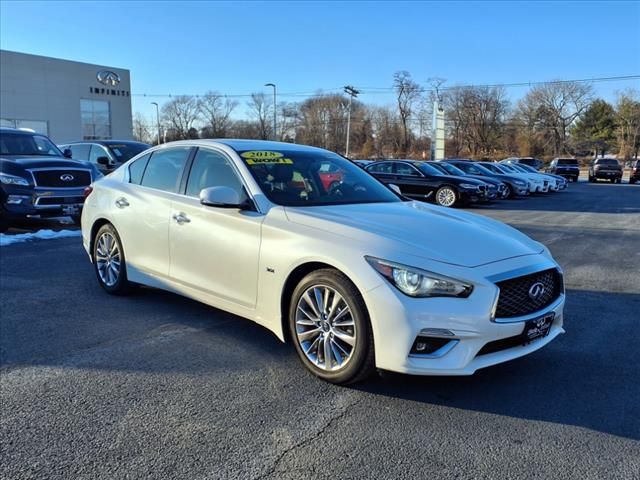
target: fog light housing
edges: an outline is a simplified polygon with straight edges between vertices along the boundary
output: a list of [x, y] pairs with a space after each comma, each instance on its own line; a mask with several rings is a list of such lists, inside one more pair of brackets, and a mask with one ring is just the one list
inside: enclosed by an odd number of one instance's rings
[[[418, 336], [414, 342], [409, 355], [423, 356], [424, 355], [440, 356], [450, 350], [450, 348], [446, 348], [450, 343], [452, 348], [458, 341], [450, 338], [442, 338], [434, 337]], [[443, 354], [440, 350], [446, 350]]]

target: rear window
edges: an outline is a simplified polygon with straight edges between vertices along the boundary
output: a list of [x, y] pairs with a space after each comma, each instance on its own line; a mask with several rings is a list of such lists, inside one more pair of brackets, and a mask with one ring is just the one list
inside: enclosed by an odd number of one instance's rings
[[615, 159], [598, 159], [597, 161], [596, 159], [596, 164], [601, 165], [619, 165], [617, 160]]
[[575, 159], [558, 159], [557, 165], [566, 165], [577, 166], [578, 164], [577, 160]]

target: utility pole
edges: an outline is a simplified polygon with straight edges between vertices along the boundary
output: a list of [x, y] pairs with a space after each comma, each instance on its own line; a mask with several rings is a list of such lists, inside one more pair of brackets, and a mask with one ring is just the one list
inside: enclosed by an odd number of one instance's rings
[[349, 155], [350, 131], [351, 111], [352, 102], [353, 98], [357, 96], [360, 92], [352, 86], [344, 86], [344, 92], [349, 95], [348, 113], [348, 117], [346, 139], [346, 143], [345, 156], [348, 157]]
[[272, 83], [268, 83], [264, 85], [268, 87], [273, 87], [273, 140], [277, 140], [278, 139], [277, 134], [277, 121], [276, 117], [277, 113], [276, 92], [276, 85]]
[[157, 128], [157, 132], [158, 146], [161, 142], [161, 132], [160, 128], [159, 111], [159, 106], [157, 102], [151, 102], [152, 105], [155, 105], [156, 109]]

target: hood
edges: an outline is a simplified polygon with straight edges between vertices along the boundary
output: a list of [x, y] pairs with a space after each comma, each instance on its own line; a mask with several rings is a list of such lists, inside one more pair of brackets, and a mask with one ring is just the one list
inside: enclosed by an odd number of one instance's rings
[[474, 179], [475, 178], [470, 178], [467, 176], [448, 175], [442, 174], [441, 177], [448, 179], [452, 179], [455, 183], [459, 185], [459, 184], [466, 183], [474, 185], [483, 185], [485, 184], [484, 180]]
[[62, 157], [42, 156], [19, 156], [3, 155], [0, 159], [2, 161], [10, 162], [11, 164], [22, 167], [25, 169], [38, 168], [84, 168], [92, 170], [91, 163], [84, 161], [67, 159]]
[[285, 211], [290, 221], [365, 243], [382, 243], [388, 247], [412, 255], [444, 263], [467, 267], [474, 267], [510, 258], [541, 253], [543, 249], [542, 245], [509, 226], [482, 216], [417, 202], [394, 202], [388, 203], [306, 207], [286, 207]]

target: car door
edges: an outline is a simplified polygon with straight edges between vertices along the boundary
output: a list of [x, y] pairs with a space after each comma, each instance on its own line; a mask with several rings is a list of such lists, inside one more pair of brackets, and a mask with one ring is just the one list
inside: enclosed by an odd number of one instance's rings
[[186, 182], [183, 195], [173, 198], [171, 205], [171, 222], [169, 227], [171, 264], [170, 275], [174, 281], [224, 300], [250, 308], [255, 306], [257, 294], [257, 283], [261, 230], [264, 215], [255, 211], [201, 205], [198, 195], [203, 188], [225, 186], [236, 190], [243, 198], [247, 197], [247, 190], [231, 159], [219, 150], [201, 147], [195, 154]]
[[116, 192], [111, 200], [115, 207], [111, 209], [114, 224], [121, 238], [127, 262], [128, 273], [133, 282], [137, 274], [150, 274], [162, 277], [169, 277], [169, 222], [171, 218], [171, 202], [177, 197], [185, 167], [193, 149], [189, 147], [172, 147], [157, 150], [136, 160], [129, 165], [129, 183], [121, 183], [120, 190]]
[[394, 165], [395, 178], [394, 182], [399, 186], [403, 194], [411, 198], [423, 200], [430, 198], [433, 194], [434, 189], [431, 177], [424, 174], [411, 164], [403, 162], [396, 162]]

